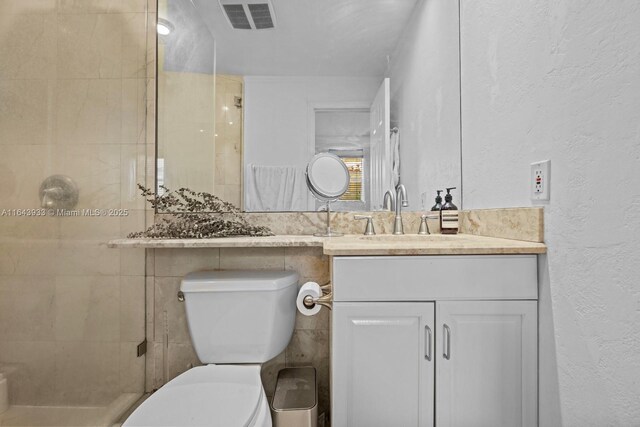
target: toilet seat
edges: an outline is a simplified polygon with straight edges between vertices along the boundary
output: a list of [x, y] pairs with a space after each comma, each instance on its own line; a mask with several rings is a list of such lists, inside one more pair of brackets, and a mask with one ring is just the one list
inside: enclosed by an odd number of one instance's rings
[[208, 365], [190, 369], [162, 387], [139, 406], [124, 423], [122, 427], [161, 426], [177, 426], [246, 427], [260, 427], [271, 426], [270, 416], [260, 377], [260, 365]]

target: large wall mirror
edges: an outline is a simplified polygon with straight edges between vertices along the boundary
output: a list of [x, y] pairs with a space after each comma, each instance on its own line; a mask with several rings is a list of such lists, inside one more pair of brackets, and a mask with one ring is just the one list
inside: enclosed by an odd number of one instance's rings
[[249, 212], [275, 211], [316, 211], [325, 206], [314, 198], [306, 186], [305, 169], [313, 155], [326, 152], [339, 156], [349, 168], [350, 188], [331, 208], [344, 211], [372, 211], [385, 209], [385, 193], [394, 193], [398, 182], [407, 188], [410, 210], [429, 210], [437, 189], [460, 185], [459, 5], [454, 0], [158, 0], [157, 184], [174, 190], [183, 187], [211, 193]]

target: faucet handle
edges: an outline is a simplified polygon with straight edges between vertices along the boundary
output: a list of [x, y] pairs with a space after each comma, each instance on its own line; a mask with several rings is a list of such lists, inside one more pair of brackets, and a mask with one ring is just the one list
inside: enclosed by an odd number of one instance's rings
[[421, 222], [419, 228], [418, 235], [426, 235], [430, 234], [427, 222], [428, 215], [422, 215], [421, 218]]
[[427, 219], [439, 219], [439, 215], [434, 214], [428, 215], [429, 214], [425, 214], [421, 215], [421, 221], [418, 233], [416, 234], [422, 235], [426, 235], [430, 234], [429, 227], [428, 229]]
[[367, 221], [366, 227], [364, 233], [364, 235], [376, 235], [375, 230], [373, 224], [373, 217], [370, 215], [354, 215], [354, 219], [357, 220], [362, 220], [366, 219]]

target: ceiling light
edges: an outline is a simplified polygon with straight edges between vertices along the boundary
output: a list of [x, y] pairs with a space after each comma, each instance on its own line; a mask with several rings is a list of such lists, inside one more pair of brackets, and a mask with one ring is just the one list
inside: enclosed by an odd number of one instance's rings
[[158, 18], [157, 27], [157, 33], [162, 36], [166, 36], [170, 34], [176, 28], [168, 20], [160, 18]]

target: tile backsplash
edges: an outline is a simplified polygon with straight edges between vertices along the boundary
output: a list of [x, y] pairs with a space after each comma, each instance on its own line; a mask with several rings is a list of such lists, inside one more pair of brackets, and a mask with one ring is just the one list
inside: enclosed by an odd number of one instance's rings
[[471, 234], [492, 237], [528, 241], [541, 243], [544, 242], [544, 210], [541, 206], [520, 208], [481, 209], [475, 210], [461, 211], [460, 222], [461, 231], [467, 234]]

